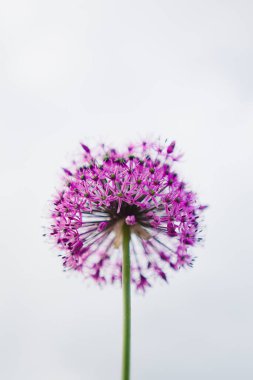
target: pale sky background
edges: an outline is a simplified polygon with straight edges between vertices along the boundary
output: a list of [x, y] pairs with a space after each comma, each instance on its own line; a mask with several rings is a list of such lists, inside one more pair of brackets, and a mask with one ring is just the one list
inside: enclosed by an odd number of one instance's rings
[[87, 286], [79, 276], [63, 273], [58, 253], [41, 238], [49, 200], [59, 182], [60, 167], [66, 165], [79, 148], [79, 142], [99, 142], [105, 139], [115, 144], [148, 136], [176, 139], [179, 150], [185, 153], [178, 170], [199, 194], [202, 202], [211, 205], [206, 214], [205, 245], [195, 251], [198, 256], [195, 267], [171, 275], [169, 286], [158, 284], [144, 296], [133, 295], [132, 380], [249, 380], [253, 378], [253, 303], [253, 266], [252, 209], [253, 187], [252, 169], [253, 151], [253, 2], [249, 0], [176, 1], [154, 0], [137, 1], [57, 0], [0, 0], [0, 55], [1, 195], [0, 244], [1, 254], [0, 279], [0, 379], [6, 380], [116, 380], [120, 378], [121, 356], [121, 293], [119, 289], [109, 287], [102, 290]]

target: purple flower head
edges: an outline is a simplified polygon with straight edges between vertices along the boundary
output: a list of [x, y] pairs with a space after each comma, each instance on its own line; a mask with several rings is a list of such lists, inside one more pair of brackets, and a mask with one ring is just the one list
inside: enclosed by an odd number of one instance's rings
[[198, 235], [199, 225], [199, 216], [205, 207], [198, 204], [196, 197], [179, 178], [173, 167], [174, 163], [179, 158], [174, 155], [175, 142], [163, 147], [159, 142], [145, 142], [138, 144], [129, 144], [125, 151], [121, 152], [116, 149], [102, 145], [93, 150], [81, 143], [84, 153], [79, 162], [74, 162], [70, 170], [64, 169], [64, 181], [62, 189], [54, 199], [52, 217], [53, 223], [49, 232], [62, 252], [63, 264], [66, 269], [71, 269], [82, 272], [85, 278], [93, 279], [98, 284], [121, 282], [122, 274], [122, 228], [124, 224], [128, 225], [131, 233], [130, 251], [131, 267], [131, 280], [137, 289], [144, 291], [151, 286], [153, 279], [158, 278], [167, 281], [169, 270], [177, 270], [183, 267], [192, 265], [193, 258], [190, 250], [200, 239]]

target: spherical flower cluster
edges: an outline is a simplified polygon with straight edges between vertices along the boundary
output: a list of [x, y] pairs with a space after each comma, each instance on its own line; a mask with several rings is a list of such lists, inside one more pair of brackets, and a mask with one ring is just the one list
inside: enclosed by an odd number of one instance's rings
[[103, 144], [96, 148], [93, 153], [86, 145], [82, 144], [83, 152], [80, 162], [74, 162], [71, 169], [64, 169], [64, 179], [63, 190], [58, 193], [54, 200], [52, 214], [53, 223], [49, 232], [63, 253], [62, 255], [64, 268], [82, 272], [85, 278], [90, 278], [99, 284], [121, 282], [122, 276], [122, 252], [121, 248], [123, 224], [128, 225], [131, 233], [130, 249], [131, 271], [131, 280], [137, 289], [144, 291], [152, 284], [152, 280], [157, 277], [167, 281], [167, 273], [169, 268], [176, 270], [185, 266], [191, 266], [193, 259], [189, 249], [198, 242], [199, 214], [205, 207], [198, 204], [194, 193], [188, 190], [184, 182], [180, 180], [173, 168], [174, 161], [178, 160], [174, 153], [175, 142], [163, 147], [158, 141], [130, 145], [122, 153], [116, 149], [107, 147]]

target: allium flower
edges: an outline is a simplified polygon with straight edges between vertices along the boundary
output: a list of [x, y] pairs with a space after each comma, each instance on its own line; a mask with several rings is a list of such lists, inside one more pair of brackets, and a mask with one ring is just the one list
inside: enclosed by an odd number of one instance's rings
[[130, 145], [124, 152], [102, 145], [91, 151], [86, 145], [82, 144], [83, 152], [80, 162], [74, 162], [71, 168], [64, 169], [64, 181], [63, 188], [57, 195], [55, 199], [52, 213], [53, 223], [51, 227], [51, 234], [55, 239], [58, 246], [63, 252], [63, 263], [65, 268], [82, 272], [85, 278], [90, 278], [99, 284], [122, 282], [122, 230], [124, 224], [130, 227], [130, 246], [131, 282], [135, 285], [136, 289], [144, 291], [152, 285], [153, 279], [158, 278], [167, 281], [169, 270], [177, 270], [183, 267], [192, 266], [193, 259], [191, 249], [200, 239], [198, 235], [199, 227], [199, 216], [204, 207], [197, 202], [196, 196], [179, 177], [174, 169], [174, 162], [180, 158], [174, 154], [175, 142], [167, 146], [163, 146], [157, 141]]

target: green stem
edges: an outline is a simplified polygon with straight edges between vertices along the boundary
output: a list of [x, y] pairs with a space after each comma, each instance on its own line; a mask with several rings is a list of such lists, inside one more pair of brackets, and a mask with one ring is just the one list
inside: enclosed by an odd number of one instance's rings
[[122, 380], [130, 380], [130, 349], [131, 327], [131, 290], [130, 286], [131, 281], [130, 258], [130, 249], [129, 245], [130, 241], [130, 229], [128, 225], [124, 224], [123, 227], [123, 258], [122, 279], [123, 301], [123, 345], [122, 368]]

